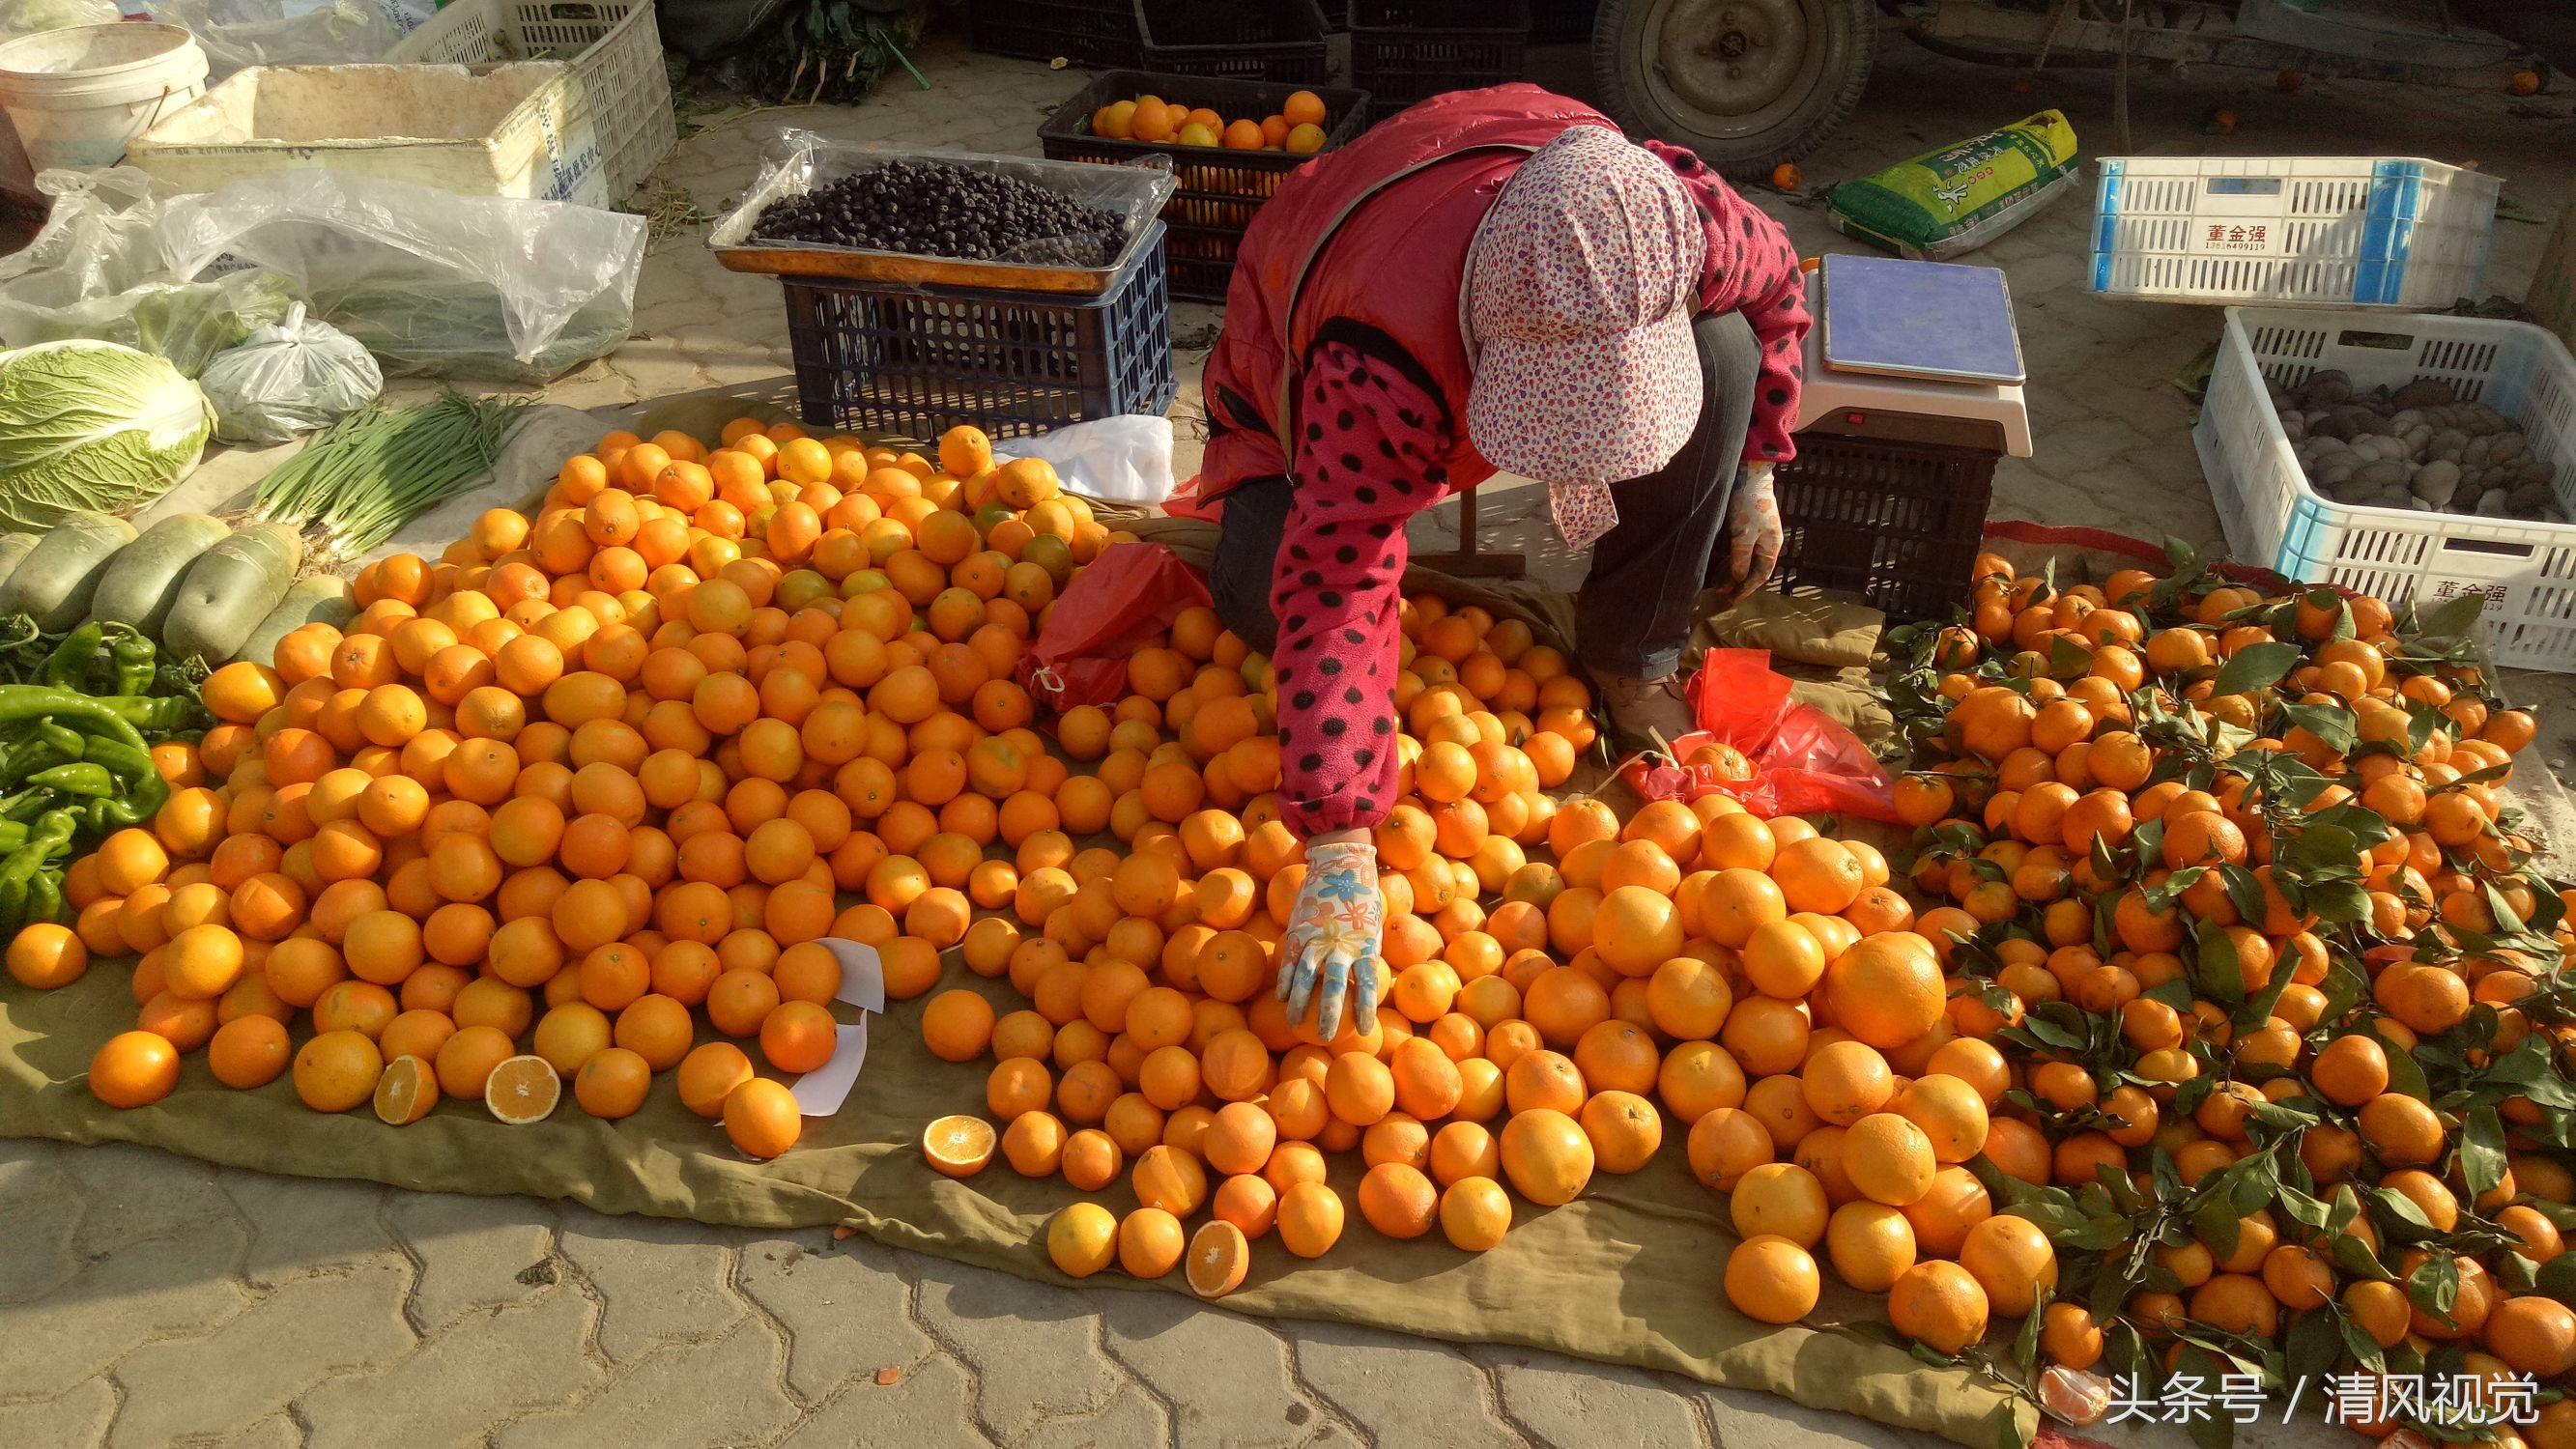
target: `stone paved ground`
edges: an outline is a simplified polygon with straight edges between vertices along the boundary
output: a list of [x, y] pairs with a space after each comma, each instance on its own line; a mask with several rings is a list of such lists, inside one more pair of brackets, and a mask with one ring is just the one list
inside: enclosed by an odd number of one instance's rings
[[[1933, 1442], [1768, 1398], [1518, 1349], [1455, 1346], [1342, 1327], [1249, 1319], [1166, 1295], [1070, 1291], [820, 1232], [757, 1233], [612, 1217], [530, 1199], [449, 1197], [221, 1169], [144, 1149], [0, 1141], [0, 1445], [769, 1445], [1427, 1445], [1598, 1444], [1778, 1449]], [[2088, 203], [2073, 199], [1978, 257], [2008, 269], [2034, 377], [2030, 400], [2040, 456], [1998, 472], [1998, 513], [2218, 543], [2218, 528], [2187, 441], [2188, 407], [2166, 381], [2215, 331], [2214, 311], [2104, 304], [2078, 290]], [[2277, 95], [2268, 78], [2209, 73], [2142, 80], [2134, 100], [2142, 150], [2435, 152], [2507, 175], [2513, 200], [2546, 212], [2568, 196], [2569, 107], [2338, 84]], [[987, 150], [1033, 151], [1033, 126], [1080, 78], [931, 42], [918, 58], [933, 88], [890, 87], [857, 110], [763, 112], [693, 135], [661, 173], [714, 211], [749, 181], [760, 142], [778, 126]], [[770, 391], [789, 360], [772, 283], [717, 269], [690, 234], [666, 243], [647, 264], [634, 343], [549, 391], [574, 406], [620, 405], [716, 386]], [[2108, 135], [2109, 81], [2098, 75], [2049, 76], [2023, 96], [2002, 73], [1936, 59], [1891, 40], [1861, 114], [1806, 169], [1821, 182], [1860, 173], [2053, 103], [2095, 144]], [[1570, 562], [1540, 546], [1526, 491], [1488, 511], [1491, 535], [1529, 547], [1545, 576], [1570, 583]], [[2492, 289], [2520, 294], [2543, 228], [2509, 223], [2498, 230]], [[1817, 209], [1767, 198], [1809, 250], [1836, 245]], [[1184, 353], [1183, 472], [1194, 459], [1196, 352]], [[1579, 90], [1579, 52], [1536, 54], [1538, 76]], [[2200, 117], [2222, 103], [2244, 118], [2233, 141], [2201, 136]], [[2576, 715], [2544, 716], [2552, 765], [2565, 758]], [[2513, 685], [2547, 701], [2565, 697], [2556, 680], [2517, 676]], [[1174, 320], [1185, 337], [1214, 314], [1185, 306]], [[1422, 541], [1448, 541], [1455, 524], [1433, 518]], [[2307, 1428], [2260, 1435], [2281, 1444], [2315, 1438]]]

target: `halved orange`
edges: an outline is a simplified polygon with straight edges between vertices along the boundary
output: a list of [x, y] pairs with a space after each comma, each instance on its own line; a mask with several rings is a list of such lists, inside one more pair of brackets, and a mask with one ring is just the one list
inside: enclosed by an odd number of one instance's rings
[[966, 1178], [982, 1171], [990, 1162], [998, 1137], [991, 1124], [972, 1115], [954, 1114], [936, 1119], [927, 1125], [922, 1135], [921, 1145], [924, 1156], [935, 1170], [950, 1178]]
[[441, 1095], [436, 1073], [430, 1063], [418, 1055], [403, 1055], [394, 1059], [379, 1078], [373, 1093], [373, 1108], [379, 1119], [389, 1125], [407, 1125], [422, 1119], [437, 1105]]
[[498, 1120], [513, 1125], [528, 1125], [548, 1118], [563, 1094], [562, 1078], [552, 1063], [536, 1055], [517, 1055], [504, 1060], [493, 1069], [485, 1085], [485, 1103]]
[[1191, 1239], [1185, 1261], [1185, 1275], [1192, 1290], [1199, 1296], [1212, 1299], [1224, 1296], [1241, 1286], [1249, 1267], [1250, 1251], [1244, 1232], [1230, 1221], [1213, 1220], [1198, 1228]]

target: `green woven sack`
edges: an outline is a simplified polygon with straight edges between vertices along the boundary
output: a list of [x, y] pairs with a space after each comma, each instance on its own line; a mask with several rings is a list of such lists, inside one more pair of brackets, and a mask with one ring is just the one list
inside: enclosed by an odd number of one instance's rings
[[2019, 224], [2077, 180], [2077, 139], [2071, 126], [2059, 112], [2051, 110], [1835, 187], [1829, 199], [1830, 220], [1837, 230], [1917, 260], [1942, 260], [1976, 249]]

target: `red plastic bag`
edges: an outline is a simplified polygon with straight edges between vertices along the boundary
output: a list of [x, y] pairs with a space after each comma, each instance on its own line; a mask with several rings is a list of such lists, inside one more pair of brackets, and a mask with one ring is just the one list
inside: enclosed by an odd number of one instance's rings
[[1111, 545], [1082, 570], [1055, 604], [1044, 628], [1023, 654], [1014, 675], [1034, 697], [1054, 709], [1113, 703], [1125, 693], [1128, 657], [1190, 607], [1209, 607], [1213, 600], [1202, 577], [1165, 544], [1133, 543]]
[[1194, 475], [1168, 494], [1160, 506], [1167, 516], [1217, 522], [1222, 519], [1223, 497], [1210, 499], [1205, 496], [1205, 475]]
[[[1645, 798], [1691, 800], [1713, 793], [1728, 793], [1757, 815], [1836, 813], [1895, 823], [1891, 777], [1862, 741], [1820, 709], [1790, 701], [1791, 680], [1769, 669], [1767, 650], [1710, 650], [1687, 690], [1700, 731], [1669, 742], [1674, 757], [1641, 760], [1621, 770], [1624, 779]], [[1692, 764], [1693, 756], [1712, 746], [1725, 747], [1711, 759]]]

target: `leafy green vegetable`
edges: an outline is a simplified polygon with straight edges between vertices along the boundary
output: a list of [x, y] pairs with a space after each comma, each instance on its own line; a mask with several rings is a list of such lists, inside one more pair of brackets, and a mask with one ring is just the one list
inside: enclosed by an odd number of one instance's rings
[[167, 360], [113, 343], [76, 340], [41, 344], [0, 354], [0, 527], [42, 532], [74, 512], [125, 513], [157, 499], [197, 464], [212, 427], [212, 415], [202, 393]]

